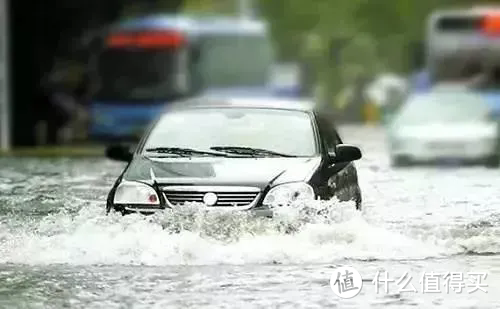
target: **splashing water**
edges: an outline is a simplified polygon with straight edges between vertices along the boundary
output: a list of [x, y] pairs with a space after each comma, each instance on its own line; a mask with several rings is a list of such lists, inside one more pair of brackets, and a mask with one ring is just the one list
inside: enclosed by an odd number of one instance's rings
[[[386, 174], [387, 183], [380, 181], [381, 172], [365, 173], [362, 185], [366, 199], [363, 212], [356, 211], [353, 203], [342, 203], [336, 200], [299, 204], [277, 208], [273, 219], [253, 217], [245, 212], [205, 210], [195, 204], [161, 212], [151, 216], [110, 214], [106, 217], [102, 203], [114, 178], [113, 167], [120, 171], [120, 166], [104, 166], [93, 173], [85, 172], [82, 164], [77, 162], [74, 167], [53, 163], [48, 169], [61, 169], [63, 176], [54, 178], [41, 175], [26, 178], [31, 168], [44, 169], [37, 164], [27, 164], [14, 169], [3, 169], [0, 189], [4, 194], [0, 198], [0, 262], [7, 263], [38, 264], [62, 263], [75, 265], [93, 264], [202, 265], [208, 264], [329, 263], [344, 259], [373, 260], [390, 260], [421, 259], [462, 254], [484, 254], [500, 252], [500, 218], [489, 215], [486, 209], [482, 218], [463, 207], [468, 204], [455, 202], [453, 206], [436, 208], [436, 202], [415, 193], [413, 200], [398, 186]], [[433, 216], [422, 217], [428, 210], [411, 204], [426, 198]], [[395, 201], [386, 195], [387, 189], [369, 188], [374, 184], [388, 185]], [[463, 214], [463, 224], [457, 224], [457, 214]], [[484, 191], [489, 189], [475, 185], [474, 190]], [[419, 179], [408, 174], [405, 179]]]
[[276, 209], [274, 218], [256, 218], [245, 212], [206, 210], [195, 205], [187, 205], [181, 208], [159, 212], [151, 216], [133, 215], [122, 216], [118, 214], [104, 215], [103, 207], [95, 205], [82, 207], [77, 213], [72, 215], [67, 211], [50, 214], [27, 229], [25, 225], [8, 228], [4, 225], [0, 231], [1, 246], [0, 262], [7, 263], [38, 264], [60, 263], [73, 264], [134, 264], [157, 265], [185, 265], [271, 263], [329, 263], [346, 258], [355, 259], [401, 259], [435, 257], [446, 254], [446, 250], [431, 243], [417, 240], [370, 224], [363, 218], [363, 214], [355, 210], [353, 203], [341, 203], [337, 201], [319, 201], [306, 205], [293, 205]]

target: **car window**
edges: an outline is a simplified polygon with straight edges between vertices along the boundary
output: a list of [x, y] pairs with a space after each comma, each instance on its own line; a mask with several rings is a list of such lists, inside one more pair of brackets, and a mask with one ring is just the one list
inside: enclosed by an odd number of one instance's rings
[[146, 139], [144, 148], [163, 147], [173, 147], [194, 148], [198, 150], [210, 150], [210, 147], [219, 146], [233, 146], [259, 148], [296, 156], [313, 156], [317, 154], [316, 139], [311, 116], [307, 112], [275, 109], [239, 108], [202, 108], [186, 110], [172, 111], [162, 116]]
[[335, 152], [335, 149], [336, 145], [340, 144], [341, 140], [338, 133], [335, 128], [334, 124], [331, 121], [331, 120], [322, 115], [317, 115], [317, 120], [320, 127], [321, 133], [325, 142], [325, 147], [327, 148], [328, 152]]
[[336, 145], [341, 144], [343, 143], [341, 138], [336, 128], [335, 129], [335, 125], [331, 124], [332, 128], [334, 134], [335, 140]]
[[448, 123], [457, 122], [467, 122], [482, 121], [486, 119], [490, 111], [488, 103], [482, 96], [470, 92], [450, 91], [442, 88], [442, 90], [427, 94], [411, 97], [401, 108], [396, 118], [396, 123], [403, 125], [424, 124], [434, 122]]

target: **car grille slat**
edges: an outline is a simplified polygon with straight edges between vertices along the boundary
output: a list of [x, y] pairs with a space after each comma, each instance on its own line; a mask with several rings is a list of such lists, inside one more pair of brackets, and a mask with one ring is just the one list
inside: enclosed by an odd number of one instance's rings
[[213, 207], [219, 207], [248, 206], [255, 202], [261, 192], [255, 190], [254, 192], [244, 191], [240, 192], [233, 190], [224, 191], [224, 188], [217, 190], [206, 190], [202, 191], [198, 190], [189, 190], [184, 191], [176, 190], [170, 190], [166, 186], [163, 191], [165, 197], [169, 203], [176, 206], [186, 204], [184, 203], [196, 202], [203, 203], [203, 198], [205, 194], [211, 192], [216, 194], [218, 198], [217, 202]]
[[174, 199], [201, 199], [204, 197], [202, 196], [198, 196], [182, 195], [184, 196], [171, 195], [167, 193], [165, 194], [168, 194], [169, 198]]
[[167, 198], [171, 201], [183, 202], [181, 201], [198, 201], [200, 202], [204, 199], [200, 198], [189, 197], [181, 198], [175, 198], [169, 197]]

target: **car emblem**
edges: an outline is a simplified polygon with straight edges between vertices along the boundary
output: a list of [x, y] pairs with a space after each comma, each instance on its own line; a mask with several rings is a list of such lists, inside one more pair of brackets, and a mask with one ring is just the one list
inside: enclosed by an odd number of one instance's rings
[[204, 204], [208, 206], [214, 206], [217, 202], [218, 198], [216, 194], [211, 192], [204, 194], [203, 200]]

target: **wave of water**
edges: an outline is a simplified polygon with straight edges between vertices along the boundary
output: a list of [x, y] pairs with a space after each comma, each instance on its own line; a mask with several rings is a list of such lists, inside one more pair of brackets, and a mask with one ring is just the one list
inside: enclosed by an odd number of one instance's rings
[[[272, 263], [294, 264], [309, 263], [332, 263], [344, 259], [373, 260], [399, 260], [444, 257], [458, 254], [483, 253], [500, 253], [499, 230], [494, 227], [480, 224], [456, 227], [436, 226], [419, 226], [396, 230], [368, 221], [365, 215], [355, 210], [353, 203], [341, 203], [337, 201], [318, 202], [306, 206], [302, 205], [277, 209], [275, 218], [254, 218], [243, 212], [233, 212], [205, 211], [196, 205], [158, 213], [152, 216], [130, 215], [124, 217], [118, 214], [106, 216], [102, 205], [88, 203], [76, 211], [64, 210], [30, 221], [25, 219], [21, 222], [5, 220], [0, 227], [0, 263], [33, 264], [48, 264], [59, 263], [77, 265], [102, 264], [151, 265], [265, 264]], [[316, 214], [321, 209], [330, 211], [321, 215]]]

